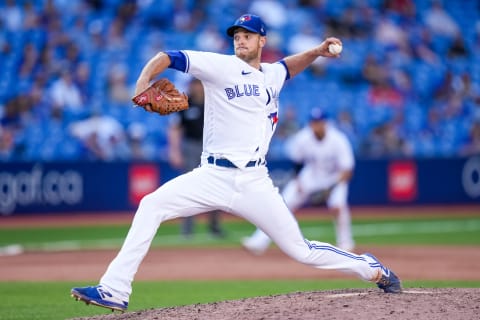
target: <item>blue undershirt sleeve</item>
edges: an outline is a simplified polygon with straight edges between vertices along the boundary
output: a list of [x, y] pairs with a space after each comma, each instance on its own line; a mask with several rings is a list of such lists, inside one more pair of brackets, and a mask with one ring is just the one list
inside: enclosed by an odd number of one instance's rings
[[285, 80], [289, 80], [290, 78], [290, 76], [288, 68], [284, 60], [283, 59], [278, 62], [280, 63], [285, 67], [286, 71], [286, 76]]
[[171, 62], [168, 68], [174, 69], [185, 73], [185, 72], [189, 71], [187, 69], [187, 59], [186, 55], [182, 52], [177, 50], [168, 50], [163, 52], [168, 55], [170, 59]]

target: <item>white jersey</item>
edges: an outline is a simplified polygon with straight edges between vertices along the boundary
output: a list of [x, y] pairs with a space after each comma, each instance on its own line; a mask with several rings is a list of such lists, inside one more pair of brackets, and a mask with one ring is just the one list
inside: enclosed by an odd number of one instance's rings
[[269, 144], [278, 120], [278, 104], [279, 94], [287, 76], [286, 67], [281, 63], [261, 63], [261, 71], [254, 68], [234, 55], [224, 55], [213, 53], [186, 50], [181, 52], [187, 57], [186, 72], [201, 80], [204, 87], [205, 97], [205, 110], [202, 161], [211, 155], [227, 158], [240, 168], [245, 167], [246, 163], [252, 160], [264, 159], [268, 150]]
[[288, 140], [286, 144], [286, 152], [290, 159], [304, 165], [298, 176], [298, 181], [306, 192], [312, 192], [318, 190], [327, 188], [337, 182], [342, 171], [354, 169], [354, 158], [351, 146], [345, 134], [330, 124], [327, 124], [325, 137], [318, 141], [309, 125], [302, 129]]

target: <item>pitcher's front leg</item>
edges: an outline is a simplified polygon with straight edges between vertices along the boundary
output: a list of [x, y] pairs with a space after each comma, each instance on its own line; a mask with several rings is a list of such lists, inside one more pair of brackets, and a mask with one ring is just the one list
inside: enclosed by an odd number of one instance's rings
[[184, 190], [189, 190], [194, 181], [195, 174], [190, 173], [178, 177], [168, 182], [152, 193], [147, 195], [142, 199], [136, 212], [131, 226], [122, 247], [116, 257], [112, 261], [100, 281], [101, 284], [114, 291], [122, 295], [129, 296], [132, 290], [131, 284], [140, 264], [143, 260], [149, 249], [152, 241], [161, 223], [168, 220], [180, 217], [184, 217], [193, 215], [210, 210], [209, 204], [202, 204], [195, 200], [194, 190], [189, 194], [185, 194]]

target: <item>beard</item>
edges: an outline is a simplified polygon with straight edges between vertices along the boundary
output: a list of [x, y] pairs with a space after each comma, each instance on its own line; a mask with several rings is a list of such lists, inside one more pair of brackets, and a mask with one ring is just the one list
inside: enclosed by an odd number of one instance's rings
[[242, 60], [247, 63], [249, 63], [258, 59], [259, 55], [259, 51], [258, 49], [253, 51], [239, 50], [235, 50], [235, 55]]
[[325, 137], [325, 132], [324, 130], [320, 131], [315, 130], [314, 133], [315, 138], [320, 141], [324, 139], [323, 138]]

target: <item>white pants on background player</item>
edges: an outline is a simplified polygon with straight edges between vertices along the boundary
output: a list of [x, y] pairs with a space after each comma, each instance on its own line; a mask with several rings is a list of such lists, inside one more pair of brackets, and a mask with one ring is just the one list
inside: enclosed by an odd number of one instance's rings
[[[188, 173], [171, 180], [152, 193], [142, 199], [122, 248], [101, 279], [100, 283], [128, 301], [132, 289], [131, 284], [140, 264], [147, 252], [160, 224], [164, 221], [180, 217], [185, 217], [217, 209], [232, 213], [249, 221], [265, 231], [281, 250], [294, 259], [302, 263], [322, 269], [333, 269], [354, 275], [366, 281], [378, 281], [381, 273], [378, 263], [369, 257], [346, 252], [326, 243], [305, 240], [295, 218], [287, 207], [268, 174], [268, 169], [264, 165], [240, 169], [225, 168], [206, 163], [205, 157], [202, 158], [202, 166]], [[194, 269], [196, 262], [192, 260], [191, 264]]]
[[[352, 251], [355, 246], [351, 229], [351, 217], [349, 208], [347, 203], [348, 191], [348, 184], [344, 182], [337, 184], [332, 190], [329, 196], [326, 200], [326, 204], [329, 209], [334, 210], [336, 215], [335, 220], [336, 242], [337, 246], [342, 249], [348, 251]], [[305, 191], [300, 187], [298, 179], [292, 179], [285, 187], [282, 193], [285, 203], [292, 212], [295, 212], [299, 209], [309, 200], [311, 193]], [[243, 245], [254, 254], [263, 254], [268, 248], [272, 241], [268, 235], [258, 227], [253, 234], [242, 241]]]

